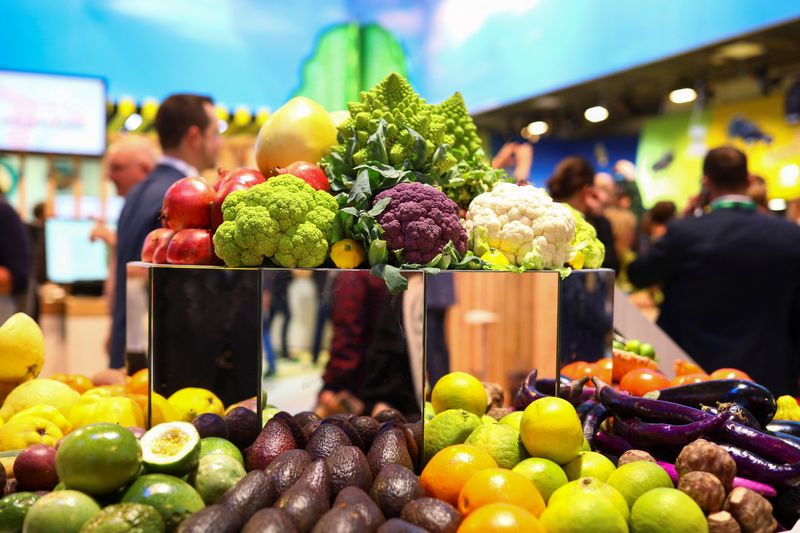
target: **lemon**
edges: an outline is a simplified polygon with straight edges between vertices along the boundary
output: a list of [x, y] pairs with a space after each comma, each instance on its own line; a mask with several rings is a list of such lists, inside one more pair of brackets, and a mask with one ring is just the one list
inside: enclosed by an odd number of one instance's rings
[[426, 401], [425, 403], [423, 415], [426, 422], [432, 419], [435, 415], [436, 414], [432, 404], [430, 402]]
[[33, 444], [44, 444], [52, 447], [64, 436], [55, 424], [46, 419], [34, 416], [24, 416], [8, 422], [0, 428], [0, 451], [16, 450], [25, 448]]
[[[599, 494], [593, 493], [578, 493], [569, 500], [556, 503], [550, 503], [540, 517], [540, 522], [548, 533], [629, 533], [628, 525], [625, 519], [610, 501]], [[661, 531], [673, 531], [667, 528]]]
[[582, 477], [592, 477], [605, 482], [608, 478], [616, 469], [615, 465], [607, 458], [600, 453], [589, 451], [581, 451], [577, 457], [562, 467], [570, 481], [578, 479]]
[[41, 370], [44, 362], [44, 340], [42, 332], [37, 323], [30, 317], [23, 313], [16, 313], [6, 320], [0, 327], [0, 372], [0, 383], [8, 385], [16, 385], [22, 382], [35, 378]]
[[482, 424], [480, 418], [474, 414], [460, 409], [451, 409], [438, 414], [425, 425], [424, 432], [424, 453], [426, 462], [438, 452], [448, 446], [464, 443], [473, 431]]
[[499, 423], [509, 425], [518, 431], [520, 430], [520, 423], [523, 415], [523, 411], [515, 411], [506, 415], [499, 420]]
[[27, 416], [34, 416], [46, 419], [56, 425], [62, 434], [66, 435], [72, 430], [72, 426], [68, 419], [63, 415], [55, 407], [48, 405], [38, 405], [36, 406], [30, 407], [16, 413], [9, 420], [9, 422]]
[[535, 485], [546, 502], [549, 500], [553, 492], [562, 486], [568, 483], [567, 476], [559, 465], [547, 459], [539, 458], [528, 458], [523, 460], [511, 470], [522, 475], [528, 479]]
[[481, 418], [481, 423], [484, 424], [494, 424], [498, 423], [498, 421], [490, 416], [484, 414]]
[[511, 469], [519, 463], [527, 454], [519, 439], [519, 434], [513, 427], [503, 424], [481, 424], [472, 432], [465, 442], [483, 449], [487, 451], [501, 468]]
[[450, 409], [462, 409], [480, 416], [485, 414], [487, 407], [487, 398], [485, 390], [480, 381], [472, 375], [462, 372], [452, 372], [439, 379], [432, 389], [431, 402], [437, 414]]
[[637, 499], [631, 511], [631, 533], [654, 533], [666, 531], [673, 533], [703, 533], [709, 531], [705, 515], [697, 504], [691, 497], [679, 490], [672, 488], [656, 488], [647, 492]]
[[153, 426], [166, 422], [178, 421], [179, 419], [178, 413], [169, 401], [160, 394], [153, 392], [151, 398], [151, 418], [150, 425]]
[[19, 385], [11, 391], [0, 409], [0, 417], [8, 421], [16, 413], [30, 407], [43, 404], [52, 406], [59, 410], [61, 414], [67, 416], [71, 407], [78, 401], [80, 394], [65, 384], [54, 380], [37, 378], [23, 383]]
[[564, 464], [575, 458], [581, 450], [584, 438], [582, 430], [581, 422], [573, 406], [565, 400], [555, 397], [540, 398], [528, 405], [523, 414], [520, 424], [520, 433], [522, 441], [526, 449], [531, 456], [549, 459], [559, 464]]
[[621, 466], [606, 479], [607, 483], [619, 491], [625, 498], [631, 508], [639, 497], [652, 489], [659, 488], [673, 488], [673, 484], [667, 472], [658, 464], [647, 461], [635, 461]]
[[189, 387], [180, 390], [172, 394], [167, 400], [175, 410], [178, 420], [189, 422], [201, 414], [208, 413], [212, 413], [224, 416], [224, 408], [220, 399], [210, 391], [205, 389], [199, 388]]
[[618, 491], [608, 484], [593, 478], [586, 477], [573, 481], [569, 482], [552, 493], [548, 504], [554, 506], [563, 503], [569, 504], [572, 501], [584, 495], [597, 496], [610, 503], [623, 518], [626, 522], [629, 518], [630, 514], [629, 508], [625, 499]]

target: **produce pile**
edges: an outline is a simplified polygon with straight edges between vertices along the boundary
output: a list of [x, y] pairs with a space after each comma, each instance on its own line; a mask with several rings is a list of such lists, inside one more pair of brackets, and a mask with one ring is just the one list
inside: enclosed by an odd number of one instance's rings
[[504, 171], [490, 167], [474, 124], [459, 92], [437, 105], [426, 103], [403, 77], [393, 73], [350, 105], [346, 118], [335, 125], [332, 115], [309, 99], [297, 96], [277, 111], [264, 123], [255, 145], [258, 170], [245, 168], [222, 172], [214, 188], [198, 177], [183, 178], [167, 191], [162, 208], [164, 227], [149, 234], [141, 255], [144, 262], [182, 264], [224, 264], [229, 267], [254, 266], [368, 268], [384, 279], [394, 293], [407, 285], [400, 269], [421, 267], [431, 273], [444, 269], [481, 269], [519, 271], [531, 269], [555, 269], [567, 274], [571, 268], [599, 268], [606, 253], [593, 228], [576, 210], [552, 200], [542, 188], [514, 186]]

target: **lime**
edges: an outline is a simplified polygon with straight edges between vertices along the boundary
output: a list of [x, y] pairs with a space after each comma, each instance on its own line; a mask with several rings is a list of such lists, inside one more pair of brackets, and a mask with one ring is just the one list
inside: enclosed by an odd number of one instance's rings
[[581, 450], [583, 452], [587, 451], [591, 451], [591, 447], [585, 437], [584, 436], [583, 443]]
[[278, 408], [273, 406], [265, 406], [262, 410], [262, 427], [276, 414], [282, 410]]
[[615, 349], [623, 350], [625, 347], [625, 343], [615, 339], [612, 344], [612, 347]]
[[575, 458], [581, 450], [584, 439], [580, 420], [573, 406], [565, 400], [556, 397], [539, 398], [527, 406], [523, 413], [520, 425], [520, 435], [525, 448], [531, 456], [547, 458], [559, 464], [564, 464]]
[[627, 521], [630, 515], [629, 508], [625, 499], [618, 491], [606, 483], [590, 477], [585, 477], [568, 483], [564, 485], [551, 494], [549, 505], [555, 505], [561, 503], [565, 503], [569, 504], [572, 500], [586, 494], [600, 496], [605, 500], [611, 503], [620, 515]]
[[480, 418], [475, 414], [459, 409], [450, 409], [436, 415], [424, 428], [424, 453], [426, 462], [439, 451], [451, 445], [464, 443], [470, 435], [481, 423]]
[[194, 426], [187, 422], [170, 422], [157, 425], [146, 432], [140, 440], [143, 464], [149, 472], [155, 472], [166, 473], [178, 476], [183, 476], [197, 466], [201, 447], [199, 434]]
[[244, 464], [244, 460], [241, 451], [232, 443], [228, 440], [216, 437], [209, 437], [201, 439], [201, 447], [199, 457], [200, 460], [207, 455], [216, 454], [224, 454], [229, 456]]
[[120, 488], [132, 480], [138, 474], [141, 464], [142, 452], [138, 441], [132, 432], [115, 424], [101, 423], [80, 427], [65, 437], [58, 448], [56, 456], [56, 470], [59, 478], [68, 489], [74, 489], [93, 495], [105, 494]]
[[438, 414], [450, 409], [462, 409], [480, 416], [486, 413], [487, 405], [487, 398], [485, 390], [480, 381], [472, 375], [462, 372], [452, 372], [439, 379], [432, 389], [431, 401], [435, 411]]
[[175, 477], [163, 474], [148, 474], [140, 477], [129, 486], [122, 497], [122, 503], [140, 503], [152, 506], [160, 513], [165, 525], [166, 531], [174, 531], [180, 523], [191, 514], [203, 509], [205, 505], [201, 497], [194, 488], [184, 481]]
[[546, 502], [547, 502], [554, 491], [568, 482], [567, 476], [559, 465], [547, 459], [539, 458], [527, 458], [516, 465], [512, 470], [522, 475], [531, 481], [535, 485]]
[[652, 489], [659, 488], [673, 488], [673, 484], [667, 472], [658, 464], [646, 461], [636, 461], [621, 466], [606, 479], [607, 483], [619, 491], [625, 498], [631, 508], [639, 497]]
[[81, 530], [81, 533], [162, 533], [165, 529], [164, 523], [159, 512], [151, 506], [137, 503], [119, 503], [106, 507], [86, 523]]
[[47, 494], [38, 499], [30, 508], [24, 520], [23, 529], [24, 533], [48, 533], [56, 531], [60, 533], [78, 533], [83, 525], [101, 511], [98, 505], [90, 496], [74, 490], [65, 490]]
[[493, 424], [481, 424], [470, 434], [464, 443], [473, 445], [486, 450], [493, 458], [499, 467], [511, 469], [527, 456], [525, 450], [520, 441], [519, 434], [514, 428], [508, 425], [495, 423]]
[[40, 497], [32, 492], [19, 492], [10, 494], [0, 499], [0, 531], [4, 532], [21, 531], [25, 517], [29, 509]]
[[600, 453], [589, 451], [581, 451], [577, 457], [563, 466], [564, 471], [570, 481], [583, 477], [592, 477], [604, 482], [617, 469], [610, 460]]
[[699, 533], [709, 531], [705, 515], [697, 504], [691, 497], [679, 490], [672, 488], [656, 488], [647, 492], [637, 499], [631, 510], [631, 533], [659, 533], [665, 531], [672, 533]]
[[639, 355], [652, 359], [656, 359], [656, 353], [654, 348], [651, 344], [647, 343], [642, 343], [639, 350]]
[[426, 401], [425, 403], [423, 415], [424, 415], [424, 419], [426, 422], [432, 419], [435, 415], [435, 411], [431, 402]]
[[207, 505], [213, 504], [223, 494], [240, 480], [246, 473], [243, 465], [235, 458], [222, 454], [212, 454], [202, 458], [197, 467], [189, 476], [189, 483], [196, 489]]
[[631, 339], [626, 342], [624, 346], [624, 350], [630, 352], [637, 354], [640, 354], [640, 350], [642, 345], [641, 341], [635, 339]]
[[[628, 533], [628, 524], [614, 504], [599, 493], [578, 493], [569, 499], [555, 503], [551, 501], [540, 517], [540, 522], [548, 533]], [[670, 531], [668, 528], [662, 531]]]
[[506, 415], [499, 420], [499, 423], [509, 425], [518, 431], [520, 430], [520, 423], [523, 415], [523, 411], [515, 411]]
[[481, 418], [481, 423], [484, 424], [494, 424], [498, 422], [497, 420], [492, 417], [487, 415], [483, 415]]

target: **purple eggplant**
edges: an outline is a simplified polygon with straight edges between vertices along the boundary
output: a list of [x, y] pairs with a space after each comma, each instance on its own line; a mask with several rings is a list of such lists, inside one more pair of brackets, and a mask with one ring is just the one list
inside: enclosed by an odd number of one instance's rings
[[594, 444], [595, 435], [603, 421], [610, 415], [610, 411], [602, 404], [596, 404], [585, 416], [582, 423], [583, 433], [585, 438], [593, 450]]
[[614, 422], [614, 431], [633, 444], [640, 446], [661, 445], [670, 446], [683, 446], [716, 430], [731, 416], [727, 414], [718, 414], [702, 420], [682, 425], [675, 425], [667, 423], [650, 423], [635, 419], [630, 419], [615, 417]]
[[705, 405], [701, 406], [701, 410], [705, 412], [713, 415], [724, 412], [732, 415], [730, 419], [739, 423], [753, 428], [759, 430], [763, 429], [758, 420], [746, 409], [740, 405], [734, 402], [729, 402], [721, 403], [717, 402], [716, 407], [707, 406]]
[[719, 403], [735, 402], [752, 413], [761, 426], [765, 427], [772, 419], [777, 409], [775, 398], [767, 388], [750, 381], [730, 379], [732, 380], [713, 380], [697, 383], [693, 383], [651, 392], [646, 395], [650, 398], [677, 403], [688, 406], [699, 408], [703, 405], [715, 405]]
[[594, 444], [592, 450], [596, 449], [619, 457], [625, 452], [634, 448], [634, 446], [621, 436], [608, 433], [604, 431], [597, 431], [594, 437]]
[[[548, 378], [537, 379], [538, 371], [534, 368], [520, 385], [515, 397], [515, 406], [517, 410], [524, 410], [529, 404], [538, 399], [545, 397], [550, 397], [555, 395], [556, 385], [556, 380]], [[594, 389], [590, 387], [584, 387], [589, 378], [582, 378], [578, 380], [570, 381], [563, 377], [559, 378], [559, 391], [558, 396], [569, 401], [574, 405], [579, 405], [584, 401], [594, 396]]]
[[720, 440], [753, 452], [768, 459], [784, 463], [795, 463], [800, 462], [800, 443], [785, 441], [778, 437], [770, 435], [730, 420], [727, 420], [716, 434]]
[[737, 469], [737, 473], [741, 473], [751, 479], [774, 486], [781, 485], [790, 485], [800, 480], [800, 462], [785, 464], [779, 464], [771, 462], [756, 454], [748, 450], [729, 444], [720, 444], [732, 457], [736, 463]]
[[771, 432], [779, 432], [795, 436], [796, 437], [800, 437], [800, 422], [788, 420], [773, 420], [767, 425], [766, 429]]
[[576, 407], [576, 411], [579, 416], [579, 418], [583, 421], [586, 416], [599, 402], [590, 399], [585, 401]]
[[643, 419], [677, 423], [690, 423], [706, 419], [710, 416], [698, 409], [664, 401], [638, 397], [618, 392], [597, 378], [593, 378], [596, 389], [596, 398], [604, 405], [609, 408], [614, 415], [626, 417], [634, 417]]

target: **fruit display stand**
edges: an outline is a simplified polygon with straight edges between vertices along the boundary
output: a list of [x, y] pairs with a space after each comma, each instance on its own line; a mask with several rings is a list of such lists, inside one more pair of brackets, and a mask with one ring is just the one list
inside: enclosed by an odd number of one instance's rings
[[[366, 270], [248, 268], [236, 269], [208, 266], [184, 266], [131, 263], [130, 267], [145, 270], [148, 279], [149, 295], [146, 316], [129, 315], [130, 321], [148, 324], [147, 356], [152, 391], [166, 397], [184, 387], [197, 387], [213, 391], [226, 406], [254, 397], [260, 414], [264, 369], [262, 353], [263, 294], [269, 295], [277, 276], [296, 273], [335, 275], [342, 272], [368, 274]], [[554, 301], [546, 292], [535, 294], [509, 313], [495, 312], [493, 319], [501, 323], [520, 318], [530, 328], [547, 330], [541, 334], [555, 340], [555, 346], [543, 348], [553, 363], [550, 367], [556, 375], [560, 360], [571, 361], [577, 353], [598, 358], [609, 356], [612, 334], [613, 270], [574, 270], [567, 278], [554, 271], [531, 271], [524, 273], [481, 271], [445, 271], [434, 275], [412, 270], [403, 272], [409, 280], [409, 289], [388, 299], [386, 307], [394, 310], [400, 326], [392, 330], [407, 351], [411, 379], [397, 395], [416, 398], [405, 414], [412, 420], [422, 415], [425, 360], [432, 324], [428, 316], [438, 304], [437, 287], [448, 284], [466, 292], [465, 287], [490, 287], [493, 282], [503, 280], [506, 300], [530, 290], [530, 281], [534, 278], [556, 285], [557, 297]], [[509, 358], [493, 352], [483, 343], [480, 364], [492, 365], [506, 386], [506, 397], [510, 398], [521, 380], [532, 367], [527, 353], [533, 346], [518, 346]], [[473, 370], [459, 367], [464, 362], [453, 342], [451, 370]], [[326, 284], [328, 293], [319, 295], [321, 300], [337, 304], [337, 295], [330, 284]], [[389, 405], [397, 404], [397, 396], [377, 399]], [[293, 312], [299, 314], [317, 314], [317, 307]], [[131, 290], [142, 290], [142, 285], [132, 284]], [[471, 322], [465, 317], [465, 328]]]

